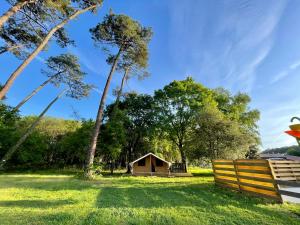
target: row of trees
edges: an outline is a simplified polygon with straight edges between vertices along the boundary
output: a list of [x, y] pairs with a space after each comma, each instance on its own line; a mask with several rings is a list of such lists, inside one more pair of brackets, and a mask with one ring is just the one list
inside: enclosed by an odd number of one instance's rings
[[[50, 39], [55, 39], [57, 44], [62, 47], [75, 43], [68, 36], [64, 26], [79, 15], [88, 11], [94, 12], [97, 7], [101, 5], [102, 0], [15, 0], [7, 0], [13, 6], [4, 14], [0, 18], [0, 37], [4, 40], [5, 44], [1, 48], [1, 54], [10, 52], [23, 61], [20, 65], [9, 77], [0, 91], [0, 100], [3, 99], [17, 78], [30, 63], [41, 51], [45, 50]], [[116, 15], [111, 11], [96, 27], [89, 29], [93, 39], [97, 45], [102, 45], [108, 53], [107, 62], [111, 67], [101, 99], [94, 127], [86, 156], [85, 175], [90, 177], [99, 135], [103, 119], [103, 112], [107, 95], [112, 77], [116, 70], [124, 72], [121, 87], [124, 85], [125, 80], [136, 74], [143, 76], [148, 73], [144, 71], [147, 66], [148, 56], [148, 44], [151, 38], [152, 34], [151, 28], [143, 27], [136, 21], [125, 15]], [[0, 163], [0, 167], [4, 165], [25, 141], [38, 125], [46, 112], [57, 100], [63, 96], [67, 96], [78, 99], [87, 96], [91, 85], [86, 85], [83, 81], [84, 74], [81, 70], [76, 57], [69, 54], [65, 54], [55, 57], [50, 57], [47, 61], [48, 68], [52, 71], [44, 73], [48, 76], [48, 79], [35, 89], [17, 105], [13, 110], [16, 111], [48, 83], [52, 83], [58, 86], [62, 85], [66, 88], [55, 97], [44, 110], [28, 128], [16, 143], [16, 144], [9, 149], [3, 157]], [[118, 92], [117, 102], [120, 97], [122, 91], [122, 87]]]
[[[134, 158], [148, 151], [160, 152], [171, 160], [178, 160], [184, 163], [188, 160], [211, 159], [230, 156], [237, 157], [245, 154], [250, 146], [259, 143], [256, 124], [260, 114], [255, 110], [249, 110], [250, 97], [244, 94], [231, 95], [228, 91], [222, 89], [212, 90], [207, 88], [196, 82], [191, 78], [181, 81], [174, 81], [152, 95], [123, 94], [123, 87], [126, 81], [133, 76], [144, 77], [148, 75], [146, 70], [148, 61], [148, 47], [152, 34], [151, 28], [143, 26], [138, 22], [125, 15], [116, 15], [111, 11], [103, 20], [90, 30], [91, 36], [97, 46], [101, 46], [108, 55], [106, 61], [111, 66], [99, 104], [97, 115], [94, 122], [90, 121], [77, 122], [78, 128], [52, 137], [48, 131], [39, 128], [48, 109], [62, 96], [68, 96], [76, 99], [80, 99], [87, 96], [92, 86], [83, 82], [85, 74], [81, 69], [77, 58], [70, 54], [64, 54], [57, 56], [51, 56], [46, 62], [46, 68], [41, 71], [47, 76], [45, 81], [37, 87], [14, 108], [7, 107], [2, 103], [4, 119], [7, 115], [12, 119], [9, 123], [3, 119], [2, 129], [10, 131], [11, 138], [0, 138], [2, 149], [0, 167], [7, 162], [12, 162], [14, 157], [25, 151], [20, 150], [34, 137], [38, 137], [45, 147], [31, 147], [40, 152], [46, 148], [42, 164], [67, 165], [74, 164], [80, 166], [84, 163], [85, 176], [92, 177], [95, 158], [99, 161], [110, 162], [111, 168], [115, 165], [121, 165], [125, 166]], [[64, 47], [75, 43], [68, 36], [64, 26], [79, 15], [88, 11], [94, 11], [103, 2], [99, 0], [36, 0], [20, 1], [8, 0], [13, 6], [0, 19], [0, 35], [5, 44], [1, 48], [1, 53], [10, 52], [23, 61], [8, 78], [0, 92], [0, 99], [4, 98], [15, 80], [37, 55], [46, 48], [49, 41], [53, 39], [59, 46]], [[17, 111], [45, 86], [50, 83], [62, 89], [58, 94], [37, 117], [21, 118]], [[109, 90], [112, 77], [116, 71], [123, 74], [122, 83], [116, 93], [116, 101], [105, 108], [106, 96]], [[47, 119], [50, 124], [54, 121]], [[47, 141], [42, 141], [43, 136]]]
[[[119, 100], [107, 106], [104, 115], [104, 119], [101, 125], [101, 133], [96, 150], [95, 157], [96, 166], [104, 164], [112, 169], [116, 167], [125, 167], [136, 158], [151, 151], [171, 161], [184, 162], [188, 161], [193, 164], [197, 164], [217, 158], [235, 158], [254, 157], [253, 149], [259, 142], [256, 123], [259, 117], [258, 111], [248, 109], [250, 98], [245, 94], [240, 93], [233, 96], [227, 91], [223, 89], [209, 89], [196, 82], [191, 77], [181, 81], [175, 81], [156, 91], [153, 96], [133, 93], [123, 93]], [[10, 161], [10, 165], [68, 166], [73, 165], [83, 168], [85, 160], [85, 154], [88, 148], [95, 121], [73, 121], [44, 118], [33, 133], [26, 141]], [[0, 149], [2, 154], [14, 141], [22, 130], [34, 121], [33, 117], [20, 118], [16, 112], [2, 104], [2, 129], [6, 130], [0, 134], [9, 136], [11, 138], [1, 138]]]

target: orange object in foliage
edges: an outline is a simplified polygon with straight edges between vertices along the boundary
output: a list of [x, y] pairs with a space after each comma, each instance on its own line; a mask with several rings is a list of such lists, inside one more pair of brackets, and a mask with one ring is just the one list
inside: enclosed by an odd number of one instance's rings
[[291, 130], [287, 131], [284, 132], [294, 137], [299, 138], [300, 138], [300, 131], [296, 131]]

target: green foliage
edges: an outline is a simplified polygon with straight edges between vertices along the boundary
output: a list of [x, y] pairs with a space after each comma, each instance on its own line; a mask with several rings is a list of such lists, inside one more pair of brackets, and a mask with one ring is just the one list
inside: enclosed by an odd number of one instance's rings
[[259, 150], [257, 146], [255, 145], [251, 145], [253, 146], [250, 146], [248, 151], [245, 156], [247, 159], [256, 159], [260, 158], [259, 155]]
[[185, 143], [188, 137], [188, 133], [190, 129], [194, 126], [195, 121], [198, 111], [203, 108], [204, 105], [209, 104], [213, 105], [216, 104], [213, 100], [211, 91], [204, 87], [200, 84], [196, 82], [190, 77], [185, 80], [181, 81], [174, 81], [164, 87], [163, 89], [155, 91], [154, 97], [156, 105], [156, 114], [158, 123], [157, 123], [159, 130], [169, 138], [172, 142], [178, 146], [181, 156], [183, 162], [187, 161], [186, 160], [186, 148], [184, 148]]
[[[0, 54], [7, 52], [10, 52], [20, 59], [24, 59], [28, 57], [29, 53], [41, 43], [49, 31], [49, 27], [54, 27], [77, 10], [96, 4], [101, 4], [103, 0], [35, 0], [26, 5], [13, 16], [9, 20], [0, 31], [0, 37], [4, 42], [3, 46], [0, 47]], [[65, 29], [61, 28], [54, 33], [54, 38], [58, 46], [63, 48], [71, 45], [75, 45], [74, 41], [69, 38]], [[14, 0], [6, 0], [13, 5], [18, 1]]]
[[116, 160], [120, 155], [123, 145], [124, 145], [126, 136], [125, 132], [125, 124], [124, 124], [126, 119], [124, 114], [122, 110], [116, 109], [106, 122], [102, 129], [102, 133], [100, 141], [100, 150], [101, 154], [109, 160]]
[[46, 70], [42, 70], [43, 73], [50, 78], [52, 83], [56, 86], [61, 86], [59, 85], [64, 84], [68, 89], [67, 95], [72, 98], [79, 99], [88, 96], [90, 90], [92, 86], [84, 83], [83, 80], [86, 74], [82, 71], [77, 57], [71, 54], [62, 54], [55, 57], [49, 57], [46, 62], [48, 69]]
[[[148, 60], [148, 44], [151, 38], [152, 34], [151, 28], [142, 27], [139, 22], [132, 20], [129, 16], [123, 15], [110, 14], [110, 15], [105, 16], [104, 20], [95, 27], [90, 30], [93, 40], [97, 43], [106, 44], [112, 47], [112, 48], [117, 47], [121, 53], [121, 55], [118, 64], [118, 69], [123, 69], [129, 67], [135, 66], [138, 68], [146, 68]], [[112, 64], [115, 60], [117, 55], [110, 54], [107, 59], [108, 64]]]
[[196, 121], [196, 125], [193, 131], [191, 131], [191, 137], [188, 146], [191, 150], [190, 152], [191, 154], [190, 158], [192, 159], [207, 158], [211, 160], [216, 159], [227, 159], [243, 158], [247, 151], [248, 147], [252, 142], [251, 138], [246, 135], [242, 132], [241, 128], [237, 122], [230, 120], [224, 116], [224, 114], [214, 107], [205, 107], [198, 115]]
[[19, 133], [17, 124], [20, 118], [19, 114], [11, 107], [8, 106], [1, 102], [0, 103], [0, 158], [2, 158], [6, 151], [16, 140], [16, 136], [18, 136], [18, 132]]

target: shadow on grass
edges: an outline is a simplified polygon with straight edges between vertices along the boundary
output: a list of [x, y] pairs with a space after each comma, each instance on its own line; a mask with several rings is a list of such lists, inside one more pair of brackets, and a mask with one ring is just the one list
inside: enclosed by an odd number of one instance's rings
[[71, 200], [65, 199], [67, 200], [55, 200], [51, 201], [43, 200], [20, 200], [4, 201], [0, 201], [0, 207], [13, 207], [32, 208], [49, 208], [62, 206], [64, 205], [75, 204], [75, 202]]
[[[270, 220], [279, 224], [288, 224], [291, 220], [293, 225], [295, 220], [295, 215], [286, 211], [284, 213], [278, 208], [269, 207], [266, 205], [274, 202], [250, 196], [246, 196], [242, 194], [214, 186], [211, 182], [206, 184], [196, 184], [160, 187], [152, 186], [123, 188], [119, 187], [105, 187], [100, 191], [96, 202], [96, 206], [99, 210], [95, 213], [88, 216], [90, 221], [99, 221], [96, 219], [102, 217], [103, 210], [110, 212], [115, 210], [114, 215], [120, 215], [116, 212], [119, 212], [129, 220], [135, 217], [138, 221], [141, 213], [149, 212], [150, 221], [156, 218], [157, 213], [162, 213], [161, 220], [172, 221], [177, 224], [176, 220], [179, 218], [183, 223], [185, 215], [192, 215], [195, 220], [199, 222], [201, 221], [205, 224], [214, 224], [218, 223], [225, 224], [251, 224], [254, 222], [253, 218], [255, 217], [257, 221], [265, 225], [267, 220], [271, 224]], [[111, 218], [116, 224], [125, 219], [120, 217], [119, 219], [112, 215]], [[166, 214], [166, 212], [176, 212], [173, 214]], [[285, 218], [289, 214], [291, 218]], [[165, 224], [173, 224], [169, 222]]]

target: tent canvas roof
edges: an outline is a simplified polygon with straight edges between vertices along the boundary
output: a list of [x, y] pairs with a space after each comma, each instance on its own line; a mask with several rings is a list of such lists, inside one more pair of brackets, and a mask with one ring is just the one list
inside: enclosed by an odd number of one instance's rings
[[163, 159], [152, 153], [149, 153], [141, 157], [130, 163], [132, 165], [136, 162], [140, 160], [149, 156], [150, 155], [154, 156], [154, 157], [159, 159], [164, 162], [170, 165], [171, 163]]

